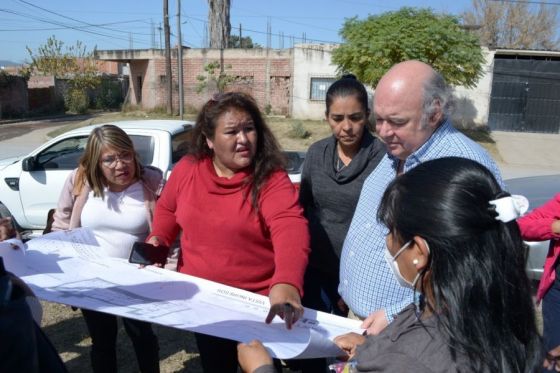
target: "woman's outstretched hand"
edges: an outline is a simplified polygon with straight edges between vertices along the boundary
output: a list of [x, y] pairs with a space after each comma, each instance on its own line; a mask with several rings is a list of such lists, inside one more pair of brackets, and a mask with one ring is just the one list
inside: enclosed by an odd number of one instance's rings
[[293, 324], [295, 324], [303, 315], [303, 308], [298, 290], [294, 286], [287, 284], [276, 284], [271, 289], [269, 293], [270, 309], [265, 321], [270, 324], [276, 315], [282, 318], [285, 322], [287, 329], [291, 329]]

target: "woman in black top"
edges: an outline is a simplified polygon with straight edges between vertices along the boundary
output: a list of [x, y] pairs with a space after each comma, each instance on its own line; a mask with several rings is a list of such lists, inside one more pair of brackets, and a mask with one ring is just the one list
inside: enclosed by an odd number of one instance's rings
[[[385, 145], [370, 133], [368, 97], [365, 86], [352, 75], [346, 75], [332, 84], [326, 93], [326, 119], [332, 129], [332, 135], [311, 145], [307, 153], [303, 169], [300, 190], [300, 200], [309, 223], [311, 242], [311, 251], [308, 268], [305, 275], [303, 305], [310, 308], [346, 316], [347, 310], [338, 293], [340, 255], [345, 237], [350, 225], [363, 183], [385, 154]], [[326, 369], [326, 362], [322, 359], [312, 363], [322, 365], [305, 368], [306, 362], [301, 367], [304, 372], [319, 372]]]

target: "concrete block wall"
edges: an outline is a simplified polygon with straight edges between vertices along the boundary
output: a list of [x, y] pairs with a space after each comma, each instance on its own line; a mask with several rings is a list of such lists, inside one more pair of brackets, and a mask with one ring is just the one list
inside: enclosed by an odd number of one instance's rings
[[338, 45], [297, 44], [293, 49], [294, 53], [293, 93], [292, 114], [293, 118], [306, 119], [323, 119], [325, 115], [325, 104], [324, 100], [311, 100], [311, 78], [336, 78], [336, 67], [331, 61], [332, 50]]
[[[198, 109], [217, 91], [214, 85], [210, 84], [201, 92], [197, 93], [198, 75], [209, 76], [203, 69], [208, 63], [223, 61], [225, 74], [235, 77], [236, 81], [229, 85], [226, 90], [239, 90], [252, 94], [263, 110], [269, 104], [274, 112], [289, 115], [291, 110], [292, 70], [292, 50], [240, 49], [230, 49], [221, 51], [216, 49], [184, 49], [183, 54], [183, 85], [185, 109]], [[166, 107], [167, 85], [166, 87], [165, 57], [163, 51], [151, 50], [143, 53], [135, 52], [135, 58], [130, 60], [130, 80], [131, 94], [128, 102], [134, 105], [140, 104], [143, 108], [150, 109], [157, 107]], [[178, 76], [176, 50], [173, 50], [172, 57], [173, 100], [174, 111], [178, 110], [179, 99], [178, 94]]]

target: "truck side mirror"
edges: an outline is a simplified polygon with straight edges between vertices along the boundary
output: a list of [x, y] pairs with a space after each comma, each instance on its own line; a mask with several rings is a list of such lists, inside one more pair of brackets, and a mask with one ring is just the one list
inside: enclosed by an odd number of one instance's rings
[[22, 170], [28, 172], [36, 170], [37, 166], [37, 162], [35, 158], [31, 156], [26, 158], [22, 161]]

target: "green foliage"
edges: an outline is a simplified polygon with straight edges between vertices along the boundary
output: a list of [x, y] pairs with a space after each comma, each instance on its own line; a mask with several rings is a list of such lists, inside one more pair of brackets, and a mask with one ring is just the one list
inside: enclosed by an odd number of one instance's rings
[[291, 123], [291, 128], [289, 132], [288, 133], [288, 137], [296, 139], [304, 139], [308, 138], [311, 134], [310, 132], [306, 130], [302, 122], [300, 121], [296, 121]]
[[219, 61], [215, 61], [209, 63], [204, 66], [205, 75], [199, 75], [195, 78], [199, 81], [196, 87], [196, 93], [201, 93], [205, 89], [215, 89], [219, 93], [223, 93], [228, 86], [236, 81], [237, 77], [230, 75], [225, 72], [225, 69], [232, 69], [231, 65], [226, 65], [222, 70]]
[[58, 40], [52, 35], [44, 45], [39, 46], [35, 53], [28, 47], [26, 47], [32, 61], [30, 68], [32, 72], [45, 75], [51, 75], [57, 78], [64, 78], [69, 79], [70, 85], [78, 89], [84, 90], [89, 88], [93, 89], [99, 85], [101, 80], [97, 73], [96, 63], [94, 59], [94, 52], [87, 52], [87, 48], [78, 40], [76, 44], [69, 47], [64, 47], [64, 42]]
[[95, 106], [99, 109], [114, 109], [119, 107], [123, 101], [121, 89], [119, 83], [111, 80], [104, 79], [101, 83], [96, 99]]
[[271, 104], [266, 104], [264, 108], [264, 112], [266, 115], [270, 115], [271, 111], [272, 111], [272, 107]]
[[450, 84], [474, 87], [482, 74], [482, 67], [484, 57], [477, 38], [462, 28], [457, 18], [451, 15], [436, 14], [430, 9], [405, 8], [396, 11], [370, 16], [364, 20], [359, 20], [355, 17], [347, 20], [340, 32], [344, 40], [343, 44], [333, 51], [333, 62], [338, 65], [339, 73], [350, 71], [366, 84], [376, 85], [384, 73], [393, 65], [400, 62], [414, 59], [428, 63], [441, 73]]
[[64, 99], [67, 110], [74, 113], [81, 114], [86, 113], [89, 107], [89, 98], [86, 91], [83, 89], [75, 87], [71, 87], [66, 93]]
[[228, 43], [228, 47], [231, 48], [249, 48], [247, 49], [256, 48], [262, 48], [262, 46], [257, 43], [253, 43], [252, 38], [249, 36], [245, 37], [241, 37], [241, 43], [238, 35], [230, 35]]

